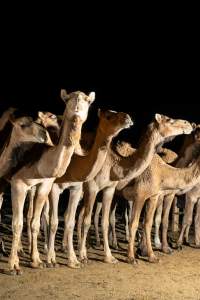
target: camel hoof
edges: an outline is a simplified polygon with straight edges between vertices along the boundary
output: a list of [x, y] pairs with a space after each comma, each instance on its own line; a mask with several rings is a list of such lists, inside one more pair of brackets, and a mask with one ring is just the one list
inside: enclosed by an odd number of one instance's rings
[[81, 267], [81, 263], [79, 262], [68, 261], [67, 264], [68, 267], [74, 269], [80, 269]]
[[180, 244], [181, 245], [176, 245], [176, 249], [179, 251], [182, 251], [183, 250], [183, 246]]
[[30, 264], [32, 268], [37, 269], [41, 269], [46, 268], [46, 264], [42, 262], [37, 263], [39, 262], [31, 262]]
[[149, 257], [148, 260], [150, 263], [159, 263], [160, 259], [159, 261], [159, 258], [154, 255], [154, 256]]
[[118, 263], [118, 261], [115, 257], [111, 256], [113, 257], [105, 257], [104, 260], [105, 263], [116, 264]]
[[160, 243], [154, 243], [155, 249], [157, 250], [161, 250], [162, 248], [162, 244]]
[[16, 275], [20, 275], [19, 276], [23, 275], [23, 273], [21, 269], [17, 269], [16, 271]]
[[162, 252], [166, 254], [172, 254], [173, 252], [173, 250], [169, 247], [165, 247], [167, 248], [162, 248]]
[[134, 265], [138, 265], [138, 261], [134, 258], [132, 257], [128, 257], [127, 260], [128, 263]]
[[86, 256], [85, 258], [81, 259], [81, 263], [84, 265], [85, 265], [89, 264], [89, 260]]

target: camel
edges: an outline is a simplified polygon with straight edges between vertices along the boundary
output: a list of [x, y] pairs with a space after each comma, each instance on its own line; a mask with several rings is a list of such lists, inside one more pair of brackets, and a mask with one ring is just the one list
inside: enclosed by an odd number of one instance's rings
[[[137, 178], [126, 187], [123, 190], [123, 195], [126, 199], [134, 201], [133, 206], [132, 218], [130, 226], [131, 236], [129, 243], [128, 256], [130, 261], [136, 263], [133, 249], [134, 245], [135, 233], [138, 226], [139, 218], [141, 210], [146, 200], [149, 199], [147, 215], [145, 221], [145, 229], [147, 248], [147, 252], [150, 262], [156, 262], [158, 258], [154, 255], [151, 244], [150, 234], [153, 220], [153, 216], [155, 211], [159, 195], [164, 193], [170, 197], [174, 195], [174, 193], [181, 194], [190, 190], [200, 181], [200, 157], [191, 165], [186, 168], [175, 168], [164, 163], [158, 155], [155, 155], [149, 167], [145, 170], [143, 174]], [[166, 240], [166, 234], [164, 231], [168, 230], [165, 224], [168, 224], [168, 217], [163, 224], [164, 237]], [[162, 247], [166, 247], [167, 241], [163, 241]], [[168, 204], [170, 201], [168, 198]]]
[[14, 111], [15, 113], [16, 108], [10, 107], [5, 111], [4, 111], [1, 117], [0, 118], [0, 133], [5, 127], [5, 126], [9, 120], [11, 116], [13, 116]]
[[[31, 225], [32, 233], [32, 261], [31, 266], [35, 268], [43, 266], [37, 246], [37, 240], [40, 224], [40, 215], [45, 202], [48, 200], [48, 195], [51, 189], [53, 183], [56, 178], [63, 176], [69, 164], [75, 148], [80, 139], [82, 126], [87, 118], [89, 108], [95, 97], [95, 93], [91, 92], [88, 96], [82, 92], [79, 91], [68, 94], [65, 90], [61, 90], [61, 97], [65, 104], [65, 111], [64, 111], [58, 143], [51, 148], [47, 147], [41, 149], [36, 153], [33, 151], [30, 153], [33, 161], [30, 161], [17, 171], [11, 179], [11, 188], [13, 217], [12, 221], [13, 237], [12, 246], [9, 261], [9, 268], [10, 274], [22, 274], [19, 265], [19, 260], [17, 252], [23, 225], [23, 207], [27, 192], [32, 186], [39, 185], [36, 196], [34, 200], [34, 213]], [[33, 154], [37, 154], [37, 157], [33, 157]]]
[[[148, 128], [139, 148], [132, 155], [127, 158], [123, 157], [111, 150], [109, 151], [105, 162], [102, 168], [95, 178], [88, 182], [84, 183], [84, 205], [79, 216], [78, 227], [78, 236], [81, 241], [80, 252], [80, 258], [82, 262], [87, 262], [86, 238], [91, 222], [92, 211], [96, 196], [99, 191], [103, 189], [103, 208], [102, 212], [103, 214], [102, 223], [104, 243], [104, 249], [105, 255], [104, 262], [114, 263], [118, 261], [112, 256], [109, 246], [108, 239], [108, 218], [111, 204], [115, 189], [120, 190], [132, 179], [143, 173], [150, 163], [154, 155], [157, 146], [173, 136], [183, 134], [183, 133], [188, 134], [192, 131], [192, 127], [189, 122], [182, 120], [176, 120], [156, 113], [155, 118], [151, 124], [149, 124]], [[83, 236], [81, 239], [81, 231], [82, 219], [83, 221]]]
[[38, 124], [34, 122], [31, 117], [25, 117], [14, 119], [13, 115], [11, 118], [13, 110], [9, 115], [9, 119], [12, 124], [11, 132], [7, 136], [7, 140], [3, 146], [1, 150], [0, 157], [0, 167], [1, 165], [0, 172], [0, 212], [2, 206], [3, 200], [3, 196], [6, 183], [4, 179], [9, 178], [16, 168], [25, 153], [32, 148], [35, 143], [44, 143], [50, 146], [53, 145], [50, 138], [48, 133], [45, 128]]
[[[155, 222], [155, 229], [154, 244], [157, 249], [162, 249], [163, 252], [167, 253], [171, 253], [172, 251], [167, 242], [167, 238], [168, 218], [172, 202], [175, 196], [173, 192], [168, 195], [164, 196], [160, 195], [159, 197], [158, 206], [156, 211]], [[172, 159], [167, 161], [164, 157], [164, 160], [167, 163], [173, 163], [173, 166], [181, 168], [186, 167], [199, 156], [200, 152], [200, 127], [198, 124], [194, 130], [191, 135], [186, 136], [182, 147], [177, 158], [175, 160], [175, 155], [171, 157]], [[185, 214], [183, 224], [187, 224], [186, 220], [190, 219], [191, 214], [193, 209], [193, 205], [192, 203], [196, 202], [194, 197], [196, 193], [197, 196], [198, 184], [190, 191], [186, 193], [186, 203]], [[163, 243], [160, 242], [159, 233], [159, 229], [161, 222], [162, 212], [163, 210], [163, 231], [162, 235]], [[184, 234], [184, 228], [180, 235], [180, 239], [178, 242], [179, 247], [182, 244], [181, 239], [183, 232]], [[191, 202], [190, 201], [190, 196], [192, 197]], [[164, 210], [163, 207], [163, 202], [164, 204]], [[188, 242], [188, 237], [187, 240]]]
[[109, 149], [112, 138], [116, 136], [122, 129], [129, 128], [133, 123], [129, 115], [123, 112], [107, 111], [98, 111], [99, 118], [99, 124], [97, 130], [95, 139], [92, 147], [88, 154], [84, 156], [74, 154], [65, 175], [56, 180], [53, 186], [49, 197], [51, 206], [51, 220], [50, 233], [49, 246], [47, 258], [48, 264], [49, 266], [56, 265], [55, 253], [54, 246], [55, 236], [58, 224], [58, 213], [57, 215], [59, 196], [66, 188], [70, 188], [70, 195], [68, 207], [65, 213], [65, 230], [63, 240], [63, 249], [68, 248], [68, 260], [67, 265], [72, 268], [80, 268], [80, 263], [77, 259], [73, 246], [73, 233], [75, 221], [75, 216], [77, 207], [82, 194], [82, 188], [83, 182], [90, 180], [95, 177], [102, 167], [105, 161], [107, 153]]

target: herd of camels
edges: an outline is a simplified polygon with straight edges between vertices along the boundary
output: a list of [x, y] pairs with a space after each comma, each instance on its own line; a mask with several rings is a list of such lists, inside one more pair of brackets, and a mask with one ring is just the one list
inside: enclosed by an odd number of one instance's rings
[[[176, 245], [180, 248], [185, 240], [188, 244], [189, 229], [193, 219], [193, 211], [195, 203], [197, 203], [195, 219], [195, 245], [200, 247], [200, 199], [200, 126], [182, 119], [174, 119], [157, 113], [152, 121], [147, 127], [137, 150], [125, 142], [113, 143], [113, 139], [120, 131], [131, 127], [133, 122], [130, 116], [126, 113], [109, 110], [105, 111], [98, 110], [99, 123], [94, 136], [82, 131], [82, 126], [87, 118], [90, 105], [95, 99], [95, 92], [87, 94], [77, 91], [68, 94], [63, 88], [60, 95], [65, 104], [65, 109], [63, 115], [58, 117], [54, 114], [49, 112], [38, 112], [38, 117], [35, 121], [30, 117], [15, 118], [15, 109], [10, 108], [3, 113], [0, 119], [0, 211], [2, 206], [6, 186], [10, 184], [11, 190], [12, 212], [12, 246], [9, 256], [7, 274], [18, 275], [22, 273], [19, 262], [19, 252], [23, 250], [21, 240], [23, 225], [23, 212], [25, 200], [29, 200], [29, 207], [27, 217], [27, 224], [29, 251], [31, 258], [31, 267], [36, 268], [43, 267], [44, 263], [40, 258], [37, 241], [42, 218], [45, 230], [46, 267], [56, 267], [55, 237], [58, 226], [58, 205], [60, 196], [65, 189], [69, 189], [69, 201], [64, 216], [64, 233], [61, 247], [67, 252], [67, 265], [72, 268], [77, 268], [88, 262], [87, 245], [87, 237], [91, 222], [96, 197], [98, 193], [102, 191], [102, 201], [97, 207], [94, 219], [97, 245], [100, 241], [98, 227], [100, 210], [102, 209], [101, 222], [104, 246], [104, 261], [108, 263], [116, 263], [117, 259], [112, 255], [109, 242], [109, 227], [111, 223], [113, 243], [117, 247], [117, 239], [115, 231], [115, 218], [116, 204], [111, 206], [115, 193], [126, 199], [129, 204], [129, 213], [126, 217], [126, 233], [128, 241], [128, 248], [127, 261], [133, 264], [137, 263], [135, 251], [135, 239], [143, 207], [145, 207], [142, 224], [142, 235], [138, 246], [142, 254], [148, 257], [149, 262], [159, 261], [152, 248], [151, 233], [153, 223], [155, 219], [154, 246], [165, 253], [172, 253], [167, 237], [169, 218], [169, 212], [176, 195], [186, 194], [186, 201], [184, 215], [181, 231]], [[167, 148], [163, 148], [163, 144], [176, 136], [186, 134], [183, 146], [177, 154]], [[77, 258], [72, 241], [76, 222], [79, 251], [79, 257]], [[81, 199], [81, 208], [77, 219], [77, 208]], [[162, 221], [162, 239], [160, 239], [160, 227]], [[4, 254], [3, 240], [1, 236], [2, 252]]]

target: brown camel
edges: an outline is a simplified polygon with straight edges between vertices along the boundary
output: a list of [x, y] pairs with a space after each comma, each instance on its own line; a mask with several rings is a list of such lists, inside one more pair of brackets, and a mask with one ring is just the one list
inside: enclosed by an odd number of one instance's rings
[[[65, 101], [66, 105], [63, 117], [58, 144], [53, 147], [49, 148], [48, 147], [40, 149], [37, 157], [34, 157], [34, 161], [30, 162], [23, 167], [12, 177], [11, 182], [12, 207], [13, 211], [12, 227], [13, 229], [13, 239], [11, 252], [9, 260], [10, 274], [20, 274], [19, 261], [17, 252], [23, 225], [23, 207], [27, 192], [32, 186], [39, 185], [36, 196], [34, 200], [34, 213], [31, 226], [32, 232], [32, 267], [40, 267], [42, 263], [40, 259], [37, 244], [37, 240], [40, 224], [40, 217], [43, 206], [47, 199], [53, 183], [56, 178], [62, 176], [65, 172], [69, 164], [75, 148], [80, 139], [82, 124], [87, 119], [88, 111], [90, 104], [94, 101], [95, 95], [92, 91], [88, 96], [81, 92], [74, 92], [68, 95], [65, 90], [61, 90], [61, 98]], [[33, 156], [34, 152], [32, 150], [31, 155]]]
[[[116, 259], [112, 256], [108, 242], [108, 225], [109, 223], [108, 218], [111, 204], [115, 189], [121, 190], [131, 179], [140, 175], [149, 165], [154, 155], [156, 147], [170, 137], [184, 133], [188, 134], [192, 131], [192, 127], [187, 121], [181, 120], [175, 120], [159, 114], [155, 114], [155, 119], [148, 127], [145, 137], [144, 137], [140, 146], [129, 158], [123, 157], [111, 150], [109, 151], [105, 162], [101, 170], [94, 179], [84, 184], [84, 206], [79, 216], [78, 229], [79, 240], [81, 240], [80, 255], [80, 259], [87, 263], [86, 237], [90, 226], [91, 220], [92, 210], [97, 193], [101, 190], [103, 190], [103, 214], [102, 223], [104, 243], [105, 259], [106, 262], [115, 263]], [[83, 224], [83, 238], [81, 239], [81, 229], [82, 219], [84, 219]]]
[[95, 177], [102, 167], [105, 161], [107, 153], [110, 148], [110, 144], [113, 137], [117, 135], [123, 128], [128, 128], [133, 124], [129, 115], [121, 112], [107, 111], [99, 111], [99, 124], [97, 130], [95, 139], [92, 147], [88, 154], [84, 156], [74, 154], [65, 175], [58, 179], [57, 179], [52, 188], [50, 195], [50, 203], [52, 207], [50, 234], [48, 257], [48, 264], [51, 265], [56, 263], [55, 258], [54, 244], [58, 221], [58, 216], [57, 212], [58, 208], [59, 195], [68, 187], [70, 190], [70, 195], [68, 207], [65, 213], [65, 229], [63, 241], [63, 247], [65, 250], [68, 246], [68, 266], [75, 268], [79, 268], [80, 264], [77, 260], [73, 246], [73, 235], [75, 220], [75, 214], [82, 192], [82, 186], [83, 182], [90, 180]]

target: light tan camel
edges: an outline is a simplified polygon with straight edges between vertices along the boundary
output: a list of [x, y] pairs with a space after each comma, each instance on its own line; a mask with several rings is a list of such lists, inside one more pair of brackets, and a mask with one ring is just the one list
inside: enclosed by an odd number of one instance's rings
[[[149, 167], [145, 170], [143, 174], [137, 178], [123, 190], [123, 194], [125, 198], [134, 201], [133, 206], [132, 220], [130, 225], [131, 233], [131, 238], [130, 238], [128, 254], [129, 260], [135, 262], [135, 258], [133, 249], [134, 245], [135, 233], [138, 226], [139, 218], [141, 210], [146, 200], [149, 199], [147, 215], [145, 221], [145, 231], [147, 243], [147, 252], [149, 259], [149, 261], [153, 262], [157, 261], [157, 259], [153, 252], [151, 245], [151, 241], [150, 236], [153, 219], [154, 212], [156, 208], [157, 202], [159, 195], [165, 193], [169, 196], [170, 191], [174, 193], [184, 193], [189, 190], [193, 187], [199, 182], [200, 178], [200, 157], [198, 157], [197, 161], [190, 166], [186, 168], [175, 168], [168, 165], [164, 163], [158, 155], [155, 155]], [[166, 247], [167, 241], [163, 241], [162, 247]], [[168, 226], [168, 217], [166, 223]], [[166, 238], [166, 233], [164, 233], [164, 237]], [[167, 230], [167, 229], [164, 225], [164, 229]], [[167, 202], [169, 203], [169, 199]]]
[[[171, 253], [172, 251], [167, 242], [167, 235], [168, 221], [170, 209], [175, 196], [174, 192], [164, 196], [160, 195], [156, 212], [155, 221], [155, 230], [154, 243], [156, 248], [161, 249], [166, 253]], [[194, 161], [199, 156], [200, 152], [200, 127], [198, 124], [195, 129], [191, 135], [186, 136], [182, 147], [181, 148], [178, 158], [173, 160], [176, 157], [171, 156], [172, 160], [167, 160], [164, 158], [165, 163], [173, 163], [173, 166], [181, 168], [186, 167]], [[191, 191], [186, 194], [186, 201], [185, 220], [188, 220], [188, 216], [190, 215], [190, 202], [189, 198], [197, 191], [198, 187], [199, 186], [195, 186]], [[159, 233], [159, 228], [161, 223], [162, 213], [163, 211], [163, 217], [162, 224], [163, 222], [162, 230], [163, 228], [162, 237], [163, 243], [160, 242]], [[192, 202], [194, 202], [194, 196], [193, 198]], [[185, 222], [187, 225], [187, 221], [182, 221]], [[164, 203], [164, 209], [162, 208]]]
[[68, 187], [70, 190], [70, 196], [68, 206], [65, 213], [65, 230], [63, 240], [63, 247], [64, 249], [68, 248], [68, 266], [74, 268], [79, 268], [80, 264], [77, 259], [73, 246], [73, 235], [76, 211], [82, 192], [82, 186], [83, 182], [90, 180], [95, 177], [102, 167], [105, 161], [107, 153], [109, 149], [112, 138], [118, 134], [122, 129], [130, 127], [133, 123], [129, 115], [121, 112], [107, 111], [99, 111], [99, 122], [93, 146], [86, 156], [82, 156], [74, 154], [65, 175], [58, 179], [57, 179], [52, 188], [50, 195], [50, 203], [52, 207], [51, 212], [51, 218], [50, 235], [48, 257], [48, 262], [49, 266], [56, 263], [54, 246], [55, 236], [58, 224], [58, 203], [60, 194]]
[[0, 212], [3, 201], [3, 196], [6, 183], [5, 179], [9, 179], [11, 175], [15, 170], [17, 166], [20, 162], [26, 152], [32, 148], [35, 143], [45, 143], [52, 146], [52, 143], [48, 133], [45, 128], [38, 124], [34, 122], [31, 117], [25, 117], [14, 119], [9, 113], [10, 121], [12, 124], [11, 132], [7, 136], [7, 140], [3, 146], [0, 152], [0, 167], [1, 165], [0, 172]]
[[[53, 147], [43, 149], [39, 153], [40, 157], [34, 158], [36, 161], [30, 162], [23, 167], [12, 177], [11, 182], [12, 207], [13, 211], [12, 227], [13, 229], [13, 239], [11, 252], [9, 260], [10, 274], [20, 274], [19, 260], [17, 252], [23, 225], [23, 207], [27, 192], [32, 186], [39, 185], [36, 196], [34, 200], [34, 213], [31, 225], [32, 233], [32, 267], [40, 267], [42, 263], [40, 259], [37, 244], [37, 240], [40, 224], [40, 217], [43, 206], [47, 199], [53, 183], [56, 178], [62, 176], [65, 172], [69, 164], [75, 148], [80, 139], [82, 124], [87, 119], [88, 111], [90, 104], [94, 101], [95, 95], [92, 91], [88, 96], [81, 92], [74, 92], [68, 95], [65, 90], [61, 90], [61, 98], [65, 101], [66, 105], [62, 122], [58, 144]], [[33, 157], [33, 150], [31, 154]]]
[[[154, 155], [156, 147], [170, 137], [184, 133], [188, 134], [192, 131], [192, 127], [187, 121], [181, 120], [175, 120], [159, 114], [155, 114], [155, 119], [148, 127], [145, 137], [142, 140], [140, 147], [129, 158], [123, 157], [111, 150], [109, 151], [105, 162], [101, 170], [94, 179], [84, 184], [84, 206], [79, 216], [78, 229], [79, 240], [81, 240], [80, 255], [80, 259], [85, 262], [87, 262], [86, 238], [91, 222], [92, 211], [96, 196], [99, 191], [103, 190], [103, 207], [102, 214], [103, 212], [102, 222], [105, 257], [104, 261], [114, 263], [117, 261], [112, 255], [109, 247], [108, 238], [108, 231], [110, 206], [111, 204], [115, 189], [121, 190], [131, 179], [140, 175], [149, 165]], [[82, 219], [83, 217], [83, 238], [81, 239], [81, 230]]]

